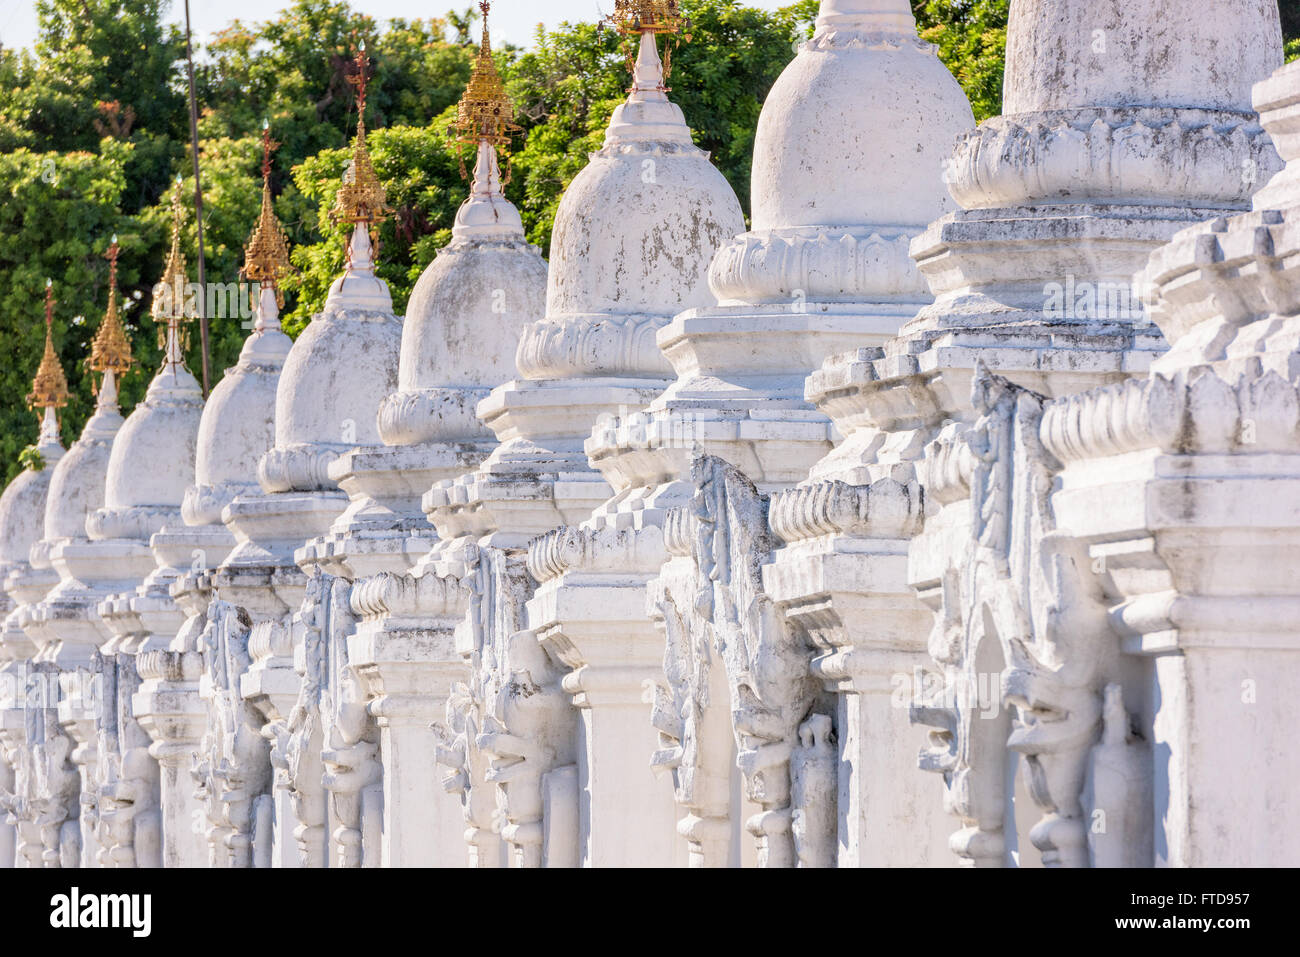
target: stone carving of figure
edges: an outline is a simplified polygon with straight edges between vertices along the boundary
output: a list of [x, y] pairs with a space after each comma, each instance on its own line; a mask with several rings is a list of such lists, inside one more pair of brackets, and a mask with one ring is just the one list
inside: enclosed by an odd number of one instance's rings
[[1007, 749], [1023, 755], [1029, 794], [1045, 814], [1029, 833], [1046, 865], [1087, 866], [1087, 838], [1081, 797], [1089, 753], [1100, 726], [1101, 704], [1095, 676], [1105, 671], [1112, 644], [1084, 553], [1055, 529], [1048, 500], [1055, 463], [1042, 447], [1038, 435], [1044, 399], [978, 366], [972, 387], [972, 402], [979, 416], [972, 427], [948, 426], [926, 452], [932, 462], [950, 461], [968, 480], [973, 527], [967, 552], [955, 556], [943, 583], [943, 603], [930, 644], [931, 653], [946, 670], [943, 679], [912, 712], [914, 721], [932, 726], [931, 745], [921, 756], [921, 768], [945, 774], [947, 807], [964, 822], [951, 843], [956, 853], [977, 863], [1002, 864], [1005, 858], [1005, 765]]
[[339, 867], [378, 865], [378, 840], [382, 818], [382, 768], [379, 758], [379, 731], [367, 708], [365, 691], [348, 661], [347, 638], [354, 626], [349, 603], [350, 584], [346, 579], [322, 576], [327, 586], [321, 593], [324, 604], [315, 635], [323, 645], [328, 686], [322, 693], [320, 712], [328, 721], [321, 759], [324, 769], [322, 785], [331, 794], [334, 817], [338, 823], [333, 834]]
[[28, 742], [37, 741], [33, 749], [32, 795], [29, 800], [30, 818], [39, 834], [41, 843], [41, 861], [46, 868], [78, 867], [81, 853], [80, 811], [80, 775], [72, 761], [75, 742], [58, 724], [50, 708], [28, 711]]
[[197, 793], [206, 810], [212, 866], [244, 868], [253, 866], [254, 810], [259, 798], [268, 792], [271, 784], [268, 745], [261, 733], [261, 723], [255, 709], [241, 697], [240, 678], [251, 662], [247, 646], [252, 624], [246, 609], [216, 600], [209, 607], [207, 623], [198, 643], [203, 653], [209, 710], [208, 724], [193, 771], [198, 787]]
[[[833, 739], [830, 718], [805, 724], [817, 705], [818, 689], [807, 668], [811, 652], [798, 641], [760, 585], [760, 565], [772, 551], [766, 499], [741, 472], [719, 458], [699, 454], [691, 467], [695, 493], [690, 505], [671, 514], [665, 531], [670, 551], [691, 558], [684, 581], [666, 573], [662, 594], [652, 597], [666, 632], [665, 673], [669, 685], [657, 691], [652, 718], [665, 744], [653, 761], [674, 771], [677, 801], [690, 811], [680, 828], [691, 843], [693, 864], [721, 865], [729, 801], [727, 782], [732, 741], [749, 799], [762, 809], [745, 823], [757, 844], [760, 865], [773, 867], [828, 863], [834, 860], [833, 802], [835, 791], [819, 774], [817, 757]], [[832, 805], [801, 808], [797, 851], [794, 821], [791, 756], [806, 747], [796, 766], [810, 775], [797, 788], [800, 799]]]

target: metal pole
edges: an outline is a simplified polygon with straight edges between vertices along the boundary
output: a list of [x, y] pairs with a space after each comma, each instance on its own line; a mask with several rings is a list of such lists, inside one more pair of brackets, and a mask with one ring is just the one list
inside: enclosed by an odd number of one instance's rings
[[197, 231], [198, 259], [198, 278], [200, 293], [198, 300], [202, 361], [202, 376], [203, 394], [206, 400], [210, 390], [209, 369], [209, 329], [206, 308], [207, 286], [206, 287], [202, 194], [200, 175], [199, 146], [197, 127], [197, 109], [191, 39], [189, 0], [185, 0], [186, 38], [191, 143], [195, 184], [195, 208]]

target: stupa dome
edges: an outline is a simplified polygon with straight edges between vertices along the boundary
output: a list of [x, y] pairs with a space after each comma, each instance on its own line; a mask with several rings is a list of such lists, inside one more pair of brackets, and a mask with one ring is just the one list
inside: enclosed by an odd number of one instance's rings
[[535, 246], [526, 241], [518, 212], [503, 194], [495, 147], [485, 142], [479, 145], [473, 187], [457, 214], [450, 244], [440, 251], [415, 283], [404, 320], [397, 392], [387, 397], [379, 413], [379, 430], [384, 441], [393, 445], [490, 435], [474, 415], [477, 403], [495, 386], [514, 377], [516, 347], [525, 324], [544, 313], [547, 266]]
[[654, 332], [679, 311], [714, 303], [706, 278], [715, 251], [744, 231], [743, 212], [732, 188], [704, 151], [694, 146], [681, 109], [667, 98], [653, 33], [642, 33], [631, 94], [614, 112], [602, 147], [567, 188], [557, 210], [551, 240], [546, 319], [525, 331], [518, 355], [519, 371], [528, 377], [617, 374], [666, 376], [670, 369], [655, 344]]

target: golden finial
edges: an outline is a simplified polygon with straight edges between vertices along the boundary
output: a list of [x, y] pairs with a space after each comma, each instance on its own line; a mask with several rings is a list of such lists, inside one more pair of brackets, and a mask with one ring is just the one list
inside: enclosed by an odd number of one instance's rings
[[[477, 146], [481, 143], [487, 143], [498, 149], [508, 147], [512, 134], [522, 129], [514, 122], [514, 110], [496, 66], [491, 52], [488, 21], [490, 6], [489, 0], [481, 0], [483, 28], [481, 42], [467, 87], [458, 105], [455, 126], [455, 142]], [[467, 177], [463, 153], [459, 151], [461, 177]], [[509, 182], [510, 172], [508, 164], [503, 182]]]
[[179, 175], [176, 180], [171, 205], [172, 216], [171, 247], [163, 276], [154, 287], [151, 314], [158, 326], [158, 344], [160, 349], [165, 349], [168, 335], [175, 332], [181, 351], [188, 345], [181, 323], [194, 318], [186, 309], [186, 262], [181, 247], [181, 233], [185, 212], [182, 200], [182, 179]]
[[286, 236], [274, 212], [270, 183], [272, 153], [280, 144], [272, 139], [269, 130], [269, 121], [264, 120], [262, 136], [263, 153], [262, 170], [262, 202], [259, 220], [245, 248], [245, 263], [241, 273], [241, 278], [264, 285], [269, 284], [276, 292], [277, 305], [282, 308], [285, 300], [279, 283], [294, 271], [290, 261]]
[[386, 193], [375, 172], [366, 146], [364, 117], [370, 62], [362, 40], [355, 58], [356, 72], [345, 79], [357, 88], [357, 128], [350, 165], [345, 172], [331, 215], [335, 222], [352, 225], [363, 223], [372, 225], [386, 219], [392, 211], [387, 204]]
[[[671, 51], [678, 41], [678, 35], [685, 42], [691, 41], [691, 21], [681, 14], [677, 0], [615, 0], [614, 13], [600, 21], [599, 27], [608, 26], [625, 37], [631, 36], [638, 37], [645, 33], [666, 35], [663, 62], [663, 75], [666, 80], [669, 75], [671, 66]], [[630, 73], [634, 70], [636, 54], [632, 44], [627, 50], [627, 66]]]
[[[117, 261], [120, 249], [115, 234], [105, 255], [110, 264], [108, 305], [102, 322], [91, 344], [91, 353], [85, 362], [90, 371], [102, 374], [111, 372], [116, 376], [123, 374], [131, 368], [134, 362], [126, 332], [118, 313], [117, 300]], [[98, 383], [92, 382], [94, 390], [98, 395]]]
[[44, 353], [33, 382], [32, 392], [25, 397], [29, 409], [59, 409], [66, 405], [68, 397], [68, 387], [66, 377], [52, 342], [52, 312], [54, 304], [51, 280], [47, 279], [45, 293], [45, 314], [46, 332]]

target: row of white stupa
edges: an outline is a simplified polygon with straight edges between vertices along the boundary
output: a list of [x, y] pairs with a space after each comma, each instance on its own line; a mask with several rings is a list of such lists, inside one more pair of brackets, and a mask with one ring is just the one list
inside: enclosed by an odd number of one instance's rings
[[[681, 26], [670, 3], [619, 4], [640, 41], [631, 93], [557, 209], [548, 267], [502, 193], [496, 151], [504, 125], [483, 125], [471, 194], [399, 321], [373, 266], [367, 228], [384, 205], [360, 135], [340, 207], [354, 228], [347, 270], [296, 343], [279, 332], [271, 255], [256, 330], [206, 404], [179, 358], [175, 316], [165, 367], [124, 424], [109, 368], [82, 438], [62, 454], [47, 410], [42, 471], [24, 471], [0, 502], [0, 546], [12, 608], [4, 625], [0, 859], [20, 865], [338, 866], [1300, 864], [1296, 765], [1285, 760], [1300, 679], [1300, 287], [1291, 217], [1300, 199], [1300, 67], [1283, 69], [1275, 0], [1011, 0], [1003, 115], [975, 128], [966, 96], [917, 31], [907, 0], [822, 0], [817, 26], [766, 98], [754, 146], [752, 225], [666, 95], [654, 35]], [[466, 103], [510, 110], [491, 65], [486, 36]]]

